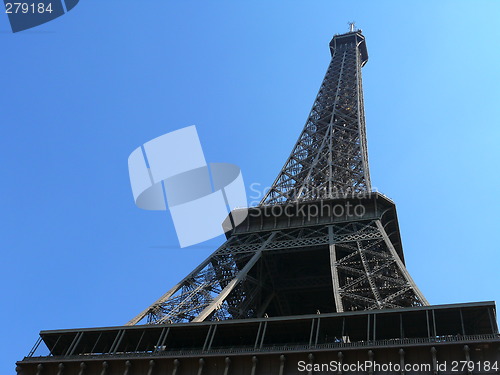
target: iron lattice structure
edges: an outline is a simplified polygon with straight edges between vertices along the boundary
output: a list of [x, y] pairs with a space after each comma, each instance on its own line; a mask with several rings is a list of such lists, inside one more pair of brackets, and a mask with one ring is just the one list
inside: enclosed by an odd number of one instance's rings
[[[332, 59], [306, 124], [292, 152], [271, 188], [257, 207], [251, 208], [245, 221], [228, 233], [226, 242], [178, 284], [133, 319], [126, 325], [133, 325], [143, 322], [154, 324], [276, 316], [420, 306], [429, 304], [413, 281], [405, 266], [395, 206], [387, 197], [371, 191], [366, 142], [361, 70], [368, 59], [365, 39], [360, 30], [352, 30], [348, 33], [334, 36], [330, 44]], [[348, 212], [354, 207], [361, 207], [363, 212]]]
[[359, 31], [334, 37], [330, 44], [332, 59], [304, 128], [298, 140], [280, 173], [261, 203], [267, 205], [288, 201], [325, 199], [335, 197], [347, 193], [361, 193], [370, 192], [371, 187], [367, 151], [361, 69], [368, 60], [365, 39]]

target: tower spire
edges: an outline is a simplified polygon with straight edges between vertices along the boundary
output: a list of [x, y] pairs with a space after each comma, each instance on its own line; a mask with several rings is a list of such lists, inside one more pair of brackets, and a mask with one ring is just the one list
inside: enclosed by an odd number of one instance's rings
[[[288, 159], [270, 189], [261, 201], [261, 205], [269, 205], [286, 202], [306, 201], [330, 198], [356, 193], [367, 193], [371, 191], [371, 187], [367, 151], [361, 70], [368, 59], [365, 38], [360, 32], [335, 35], [330, 44], [332, 58], [325, 76], [303, 130]], [[355, 23], [350, 23], [352, 31]]]

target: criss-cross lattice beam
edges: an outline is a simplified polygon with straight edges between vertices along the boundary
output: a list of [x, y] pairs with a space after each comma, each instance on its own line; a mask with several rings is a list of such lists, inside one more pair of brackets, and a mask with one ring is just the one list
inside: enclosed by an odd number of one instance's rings
[[[350, 242], [336, 243], [334, 248], [330, 244], [330, 254], [335, 301], [337, 311], [342, 311], [364, 309], [375, 309], [395, 307], [407, 307], [429, 304], [412, 279], [390, 240], [380, 220], [375, 220], [367, 224], [357, 222], [351, 223], [352, 227], [359, 226], [359, 232], [364, 233], [376, 231], [370, 238], [363, 237], [358, 233], [356, 240]], [[337, 231], [345, 231], [346, 228], [337, 228]]]

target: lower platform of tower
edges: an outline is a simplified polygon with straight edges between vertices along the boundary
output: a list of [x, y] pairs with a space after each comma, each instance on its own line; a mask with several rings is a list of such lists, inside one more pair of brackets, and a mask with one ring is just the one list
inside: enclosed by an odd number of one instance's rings
[[494, 302], [472, 303], [337, 313], [326, 313], [296, 316], [188, 323], [42, 331], [34, 349], [21, 361], [17, 362], [16, 373], [26, 375], [83, 375], [88, 374], [111, 375], [132, 375], [249, 374], [362, 374], [487, 374], [500, 373], [500, 339]]

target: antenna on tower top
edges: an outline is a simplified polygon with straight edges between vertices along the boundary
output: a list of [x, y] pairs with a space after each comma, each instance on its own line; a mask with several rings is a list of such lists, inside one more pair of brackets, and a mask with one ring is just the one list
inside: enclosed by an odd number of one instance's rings
[[355, 30], [355, 23], [353, 20], [352, 22], [348, 22], [350, 28], [350, 32], [354, 32]]

